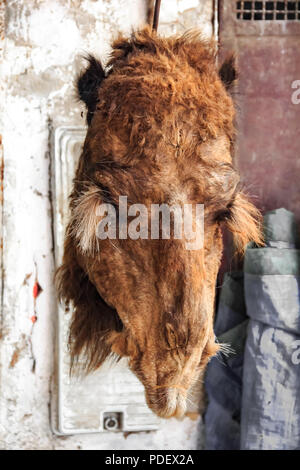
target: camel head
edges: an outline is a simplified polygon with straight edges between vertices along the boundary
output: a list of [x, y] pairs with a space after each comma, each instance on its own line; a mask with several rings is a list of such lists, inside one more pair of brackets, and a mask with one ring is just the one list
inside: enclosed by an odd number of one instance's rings
[[[173, 38], [162, 38], [147, 28], [126, 39], [122, 37], [115, 41], [111, 58], [105, 70], [95, 58], [89, 56], [89, 66], [78, 78], [79, 97], [86, 103], [88, 128], [74, 183], [70, 206], [71, 218], [66, 234], [63, 264], [57, 275], [60, 296], [73, 303], [74, 312], [70, 332], [70, 346], [73, 360], [83, 353], [89, 371], [98, 368], [109, 354], [128, 357], [130, 367], [144, 385], [148, 405], [158, 416], [167, 417], [184, 415], [189, 390], [209, 360], [219, 349], [213, 330], [215, 286], [223, 248], [221, 229], [225, 223], [232, 233], [239, 252], [250, 241], [261, 242], [259, 213], [240, 189], [238, 173], [232, 162], [234, 106], [230, 94], [230, 87], [236, 76], [232, 57], [217, 69], [215, 44], [191, 34]], [[201, 247], [189, 249], [186, 236], [177, 239], [172, 229], [169, 237], [149, 237], [152, 205], [166, 204], [183, 210], [185, 204], [200, 205], [203, 209], [204, 232]], [[131, 223], [137, 225], [136, 216], [143, 214], [145, 225], [144, 237], [120, 235], [118, 221], [115, 238], [96, 236], [99, 223], [106, 216], [98, 211], [99, 204], [108, 204], [120, 213], [120, 196], [126, 196], [128, 208], [128, 231]], [[134, 204], [142, 205], [147, 211], [130, 212], [129, 207]]]

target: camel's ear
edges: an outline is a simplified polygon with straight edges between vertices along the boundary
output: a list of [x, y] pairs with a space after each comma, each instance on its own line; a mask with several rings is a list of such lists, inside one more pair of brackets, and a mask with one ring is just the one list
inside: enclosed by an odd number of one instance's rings
[[230, 215], [227, 220], [227, 225], [233, 236], [235, 247], [238, 253], [242, 253], [245, 251], [247, 243], [253, 242], [259, 246], [263, 245], [262, 222], [262, 216], [260, 212], [248, 199], [242, 192], [238, 192], [230, 208]]
[[100, 86], [102, 81], [105, 77], [105, 73], [103, 68], [101, 62], [94, 57], [90, 55], [85, 58], [89, 64], [87, 68], [78, 76], [77, 81], [77, 87], [78, 95], [79, 99], [83, 101], [87, 108], [87, 121], [90, 125], [97, 104], [98, 96], [98, 90]]
[[219, 75], [226, 89], [229, 90], [233, 87], [238, 77], [238, 74], [236, 64], [236, 59], [233, 53], [225, 59], [219, 70]]

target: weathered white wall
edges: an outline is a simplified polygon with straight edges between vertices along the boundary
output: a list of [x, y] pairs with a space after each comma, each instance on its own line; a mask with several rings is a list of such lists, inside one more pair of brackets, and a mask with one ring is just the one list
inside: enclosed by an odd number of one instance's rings
[[[2, 214], [4, 251], [2, 261], [2, 300], [0, 366], [0, 449], [191, 449], [197, 447], [197, 439], [201, 442], [202, 428], [200, 420], [166, 421], [161, 430], [155, 432], [132, 434], [126, 438], [121, 434], [104, 434], [58, 437], [51, 432], [49, 421], [52, 377], [55, 364], [53, 355], [56, 324], [56, 307], [53, 283], [54, 259], [53, 255], [50, 138], [50, 128], [62, 125], [83, 125], [81, 105], [75, 101], [73, 82], [81, 63], [80, 54], [88, 51], [95, 53], [105, 61], [109, 50], [109, 43], [118, 30], [129, 32], [131, 28], [143, 24], [146, 18], [147, 0], [8, 0], [0, 5], [0, 49], [3, 53], [0, 96], [1, 115], [0, 119], [4, 161], [4, 201]], [[192, 27], [203, 27], [204, 34], [212, 34], [212, 0], [162, 0], [160, 31], [166, 34]], [[32, 292], [35, 281], [39, 281], [42, 291], [35, 301]]]

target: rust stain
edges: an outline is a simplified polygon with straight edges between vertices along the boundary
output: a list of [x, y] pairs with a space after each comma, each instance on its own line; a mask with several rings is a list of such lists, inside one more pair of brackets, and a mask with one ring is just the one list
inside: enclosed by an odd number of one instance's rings
[[38, 282], [39, 281], [36, 281], [33, 287], [33, 295], [34, 299], [36, 299], [40, 293], [41, 293], [43, 289], [42, 288]]
[[21, 352], [19, 348], [17, 346], [15, 350], [13, 353], [9, 366], [9, 368], [11, 368], [15, 367], [15, 366], [19, 359], [20, 353]]
[[35, 373], [36, 365], [36, 359], [34, 355], [33, 347], [32, 342], [32, 337], [35, 324], [37, 322], [38, 318], [36, 308], [36, 300], [42, 289], [38, 282], [38, 271], [37, 264], [34, 260], [35, 270], [35, 281], [33, 287], [32, 293], [33, 297], [34, 309], [33, 315], [29, 318], [32, 323], [32, 324], [30, 336], [29, 342], [30, 340], [30, 347], [32, 362], [32, 370], [31, 368], [32, 373]]
[[17, 345], [16, 346], [13, 353], [10, 361], [9, 368], [14, 368], [18, 361], [19, 361], [21, 354], [26, 347], [27, 345], [26, 339], [26, 335], [22, 333], [19, 344]]
[[[2, 40], [3, 42], [5, 35], [5, 12], [6, 0], [1, 0], [0, 5], [0, 40]], [[1, 50], [1, 45], [0, 48]]]
[[33, 416], [32, 413], [26, 413], [28, 414], [24, 414], [22, 420], [23, 421], [24, 421], [32, 417]]
[[32, 273], [27, 273], [29, 274], [26, 274], [22, 284], [23, 286], [28, 285], [28, 279], [31, 277]]

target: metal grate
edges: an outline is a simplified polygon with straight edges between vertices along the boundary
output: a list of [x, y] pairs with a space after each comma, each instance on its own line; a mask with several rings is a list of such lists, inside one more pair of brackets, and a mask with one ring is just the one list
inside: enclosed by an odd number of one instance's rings
[[238, 20], [271, 21], [300, 21], [300, 1], [236, 1], [236, 17]]

